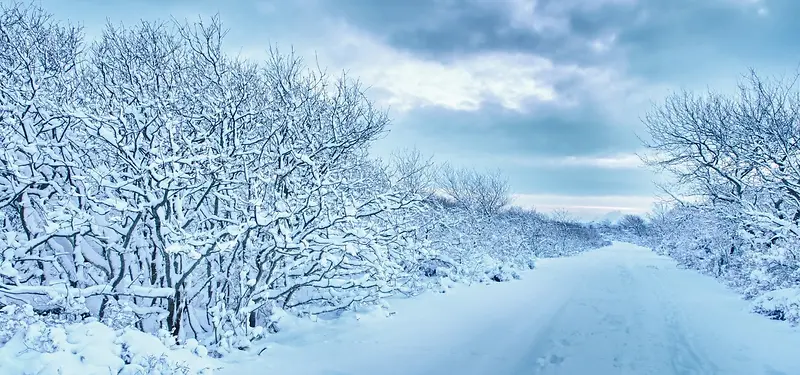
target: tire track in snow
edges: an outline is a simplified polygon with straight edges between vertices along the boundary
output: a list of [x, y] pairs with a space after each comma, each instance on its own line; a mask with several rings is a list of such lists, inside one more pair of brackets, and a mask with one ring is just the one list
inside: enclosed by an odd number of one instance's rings
[[227, 369], [222, 375], [269, 372], [303, 375], [436, 375], [447, 374], [470, 375], [690, 375], [694, 374], [757, 375], [800, 375], [799, 331], [747, 312], [745, 302], [711, 278], [676, 268], [674, 262], [642, 248], [617, 243], [610, 247], [569, 258], [543, 260], [540, 267], [525, 275], [523, 280], [508, 283], [457, 289], [444, 295], [424, 295], [411, 300], [397, 301], [398, 314], [390, 319], [360, 323], [315, 343], [311, 340], [298, 347], [278, 347], [249, 366]]
[[639, 271], [641, 285], [652, 291], [655, 303], [660, 307], [664, 321], [663, 326], [666, 332], [668, 357], [672, 369], [672, 373], [676, 375], [710, 375], [723, 374], [717, 366], [709, 359], [708, 355], [695, 344], [687, 334], [687, 327], [685, 313], [675, 303], [676, 296], [675, 291], [667, 288], [665, 282], [657, 275], [661, 269], [654, 265], [649, 265]]
[[560, 311], [555, 318], [533, 343], [530, 350], [532, 357], [536, 358], [536, 367], [532, 368], [534, 374], [567, 374], [592, 373], [637, 374], [637, 359], [636, 341], [633, 335], [641, 330], [642, 321], [638, 318], [636, 309], [631, 309], [632, 303], [636, 302], [635, 290], [630, 287], [633, 283], [633, 277], [626, 267], [610, 264], [598, 264], [596, 268], [587, 270], [582, 274], [583, 282]]

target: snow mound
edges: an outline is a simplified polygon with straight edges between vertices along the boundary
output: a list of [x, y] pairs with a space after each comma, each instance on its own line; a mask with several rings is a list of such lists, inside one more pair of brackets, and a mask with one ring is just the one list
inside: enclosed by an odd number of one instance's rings
[[209, 375], [221, 366], [216, 359], [208, 357], [206, 348], [191, 340], [181, 347], [170, 342], [171, 338], [166, 332], [158, 337], [130, 328], [115, 330], [93, 319], [72, 323], [50, 320], [34, 314], [31, 307], [6, 306], [0, 312], [0, 372], [4, 375], [106, 375], [110, 374], [139, 375], [162, 374]]
[[[504, 262], [485, 254], [477, 266], [479, 272], [477, 276], [478, 281], [483, 282], [489, 281], [489, 280], [497, 282], [505, 282], [513, 280], [517, 280], [521, 278], [515, 266], [512, 262]], [[535, 263], [532, 259], [527, 265], [531, 268], [535, 267]]]
[[795, 324], [800, 323], [800, 288], [786, 288], [768, 292], [754, 299], [753, 304], [753, 310], [758, 313], [766, 315], [777, 320], [785, 320]]

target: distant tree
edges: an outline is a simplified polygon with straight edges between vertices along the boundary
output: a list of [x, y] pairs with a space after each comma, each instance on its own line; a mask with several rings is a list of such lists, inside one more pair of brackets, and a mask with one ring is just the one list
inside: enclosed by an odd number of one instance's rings
[[393, 152], [391, 156], [390, 167], [395, 184], [410, 193], [430, 197], [434, 192], [434, 188], [437, 172], [437, 167], [432, 161], [432, 157], [425, 157], [417, 148], [410, 148]]
[[617, 224], [622, 230], [631, 234], [635, 236], [645, 236], [647, 229], [647, 225], [644, 219], [637, 215], [629, 214], [622, 217]]
[[441, 170], [439, 182], [441, 188], [446, 195], [459, 204], [487, 215], [497, 213], [511, 202], [510, 187], [507, 180], [497, 171], [490, 173], [481, 173], [473, 169], [463, 168], [455, 168], [446, 164]]
[[798, 85], [799, 73], [784, 78], [764, 79], [751, 70], [739, 84], [738, 91], [732, 95], [712, 92], [705, 94], [682, 92], [669, 96], [664, 103], [656, 106], [643, 120], [650, 136], [644, 143], [652, 153], [644, 161], [656, 170], [669, 172], [675, 176], [675, 183], [668, 192], [673, 196], [688, 195], [693, 203], [682, 202], [666, 211], [658, 209], [652, 217], [658, 251], [672, 255], [682, 263], [716, 275], [730, 277], [733, 285], [740, 286], [748, 297], [775, 289], [797, 286], [800, 271], [800, 91]]
[[[416, 150], [401, 151], [385, 162], [369, 157], [369, 145], [388, 129], [389, 117], [366, 97], [359, 81], [307, 67], [298, 56], [271, 49], [266, 61], [254, 62], [225, 55], [223, 44], [225, 32], [218, 18], [193, 22], [145, 22], [132, 26], [107, 26], [98, 40], [85, 47], [79, 28], [56, 22], [36, 6], [0, 4], [0, 251], [0, 306], [29, 303], [35, 310], [89, 316], [116, 327], [132, 324], [145, 331], [165, 330], [181, 340], [193, 337], [212, 344], [219, 352], [245, 346], [268, 331], [277, 331], [284, 311], [304, 316], [336, 312], [398, 293], [414, 293], [432, 284], [425, 277], [449, 277], [455, 280], [508, 280], [519, 267], [530, 267], [537, 256], [567, 254], [598, 246], [590, 230], [572, 226], [568, 236], [537, 213], [505, 209], [510, 201], [508, 182], [498, 173], [482, 174], [470, 169], [447, 168], [441, 173]], [[565, 245], [556, 250], [553, 244], [566, 238]]]
[[766, 81], [752, 71], [745, 81], [740, 84], [738, 96], [730, 96], [714, 93], [701, 96], [686, 92], [676, 94], [668, 98], [665, 103], [648, 114], [645, 121], [651, 139], [645, 143], [656, 155], [645, 160], [651, 166], [671, 172], [676, 176], [679, 187], [716, 205], [728, 205], [730, 209], [728, 213], [750, 223], [748, 231], [766, 231], [775, 234], [774, 240], [800, 237], [800, 111], [800, 93], [797, 86], [798, 75], [782, 80]]
[[562, 208], [561, 209], [557, 209], [551, 212], [550, 216], [553, 220], [557, 222], [567, 223], [576, 222], [574, 215], [566, 209]]

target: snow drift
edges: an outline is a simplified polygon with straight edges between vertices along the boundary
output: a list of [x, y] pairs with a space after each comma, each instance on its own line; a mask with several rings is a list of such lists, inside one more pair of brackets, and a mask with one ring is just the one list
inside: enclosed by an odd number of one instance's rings
[[131, 328], [115, 330], [100, 322], [89, 320], [77, 323], [59, 322], [57, 318], [47, 319], [34, 314], [32, 306], [21, 308], [6, 306], [0, 313], [0, 373], [7, 375], [55, 375], [74, 374], [97, 375], [117, 374], [134, 375], [165, 374], [186, 374], [211, 375], [221, 364], [209, 357], [207, 349], [193, 340], [179, 347], [167, 332], [162, 331], [159, 338]]

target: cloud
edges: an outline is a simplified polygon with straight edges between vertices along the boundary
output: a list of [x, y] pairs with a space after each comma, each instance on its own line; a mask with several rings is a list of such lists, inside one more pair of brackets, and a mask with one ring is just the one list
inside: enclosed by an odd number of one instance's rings
[[[396, 116], [425, 106], [476, 113], [490, 105], [521, 113], [541, 112], [542, 107], [572, 108], [590, 101], [602, 103], [600, 107], [612, 114], [616, 123], [635, 121], [637, 115], [628, 102], [646, 97], [641, 91], [648, 86], [644, 81], [628, 76], [622, 56], [616, 49], [619, 34], [612, 21], [591, 25], [581, 19], [608, 18], [618, 10], [630, 11], [634, 0], [538, 0], [426, 0], [388, 1], [380, 6], [370, 1], [354, 0], [336, 6], [320, 0], [302, 0], [317, 11], [310, 25], [294, 33], [294, 45], [306, 58], [317, 59], [331, 71], [346, 70], [370, 87], [369, 95], [381, 105], [391, 106]], [[241, 51], [248, 56], [257, 58], [264, 41], [255, 38], [260, 45], [245, 46]], [[273, 3], [262, 3], [259, 10], [266, 16], [274, 16]]]
[[[371, 95], [382, 105], [387, 105], [400, 112], [404, 112], [423, 107], [438, 107], [459, 111], [478, 111], [490, 104], [517, 112], [529, 112], [541, 105], [568, 107], [577, 105], [585, 97], [608, 98], [635, 86], [612, 67], [596, 66], [559, 62], [532, 51], [479, 51], [436, 58], [395, 47], [375, 34], [360, 29], [343, 20], [325, 23], [323, 36], [304, 41], [299, 50], [304, 56], [318, 58], [322, 66], [346, 70], [369, 86]], [[243, 55], [253, 58], [262, 56], [262, 46], [241, 49]], [[613, 35], [596, 41], [599, 50], [606, 48], [599, 45], [611, 43]]]
[[573, 23], [572, 16], [576, 13], [596, 12], [606, 7], [632, 6], [636, 4], [637, 0], [565, 0], [553, 1], [531, 0], [476, 0], [485, 4], [504, 7], [508, 14], [513, 26], [517, 27], [526, 28], [538, 33], [564, 34], [573, 31]]
[[512, 199], [512, 204], [521, 207], [535, 209], [541, 212], [547, 213], [564, 210], [581, 219], [588, 220], [598, 219], [611, 212], [617, 211], [626, 214], [644, 214], [650, 210], [657, 199], [650, 196], [624, 196], [620, 195], [606, 196], [581, 196], [546, 194], [513, 194]]
[[615, 43], [617, 38], [617, 33], [611, 33], [606, 35], [595, 38], [589, 41], [589, 45], [592, 50], [597, 53], [603, 53], [611, 50]]
[[490, 101], [510, 110], [523, 111], [528, 103], [558, 102], [562, 99], [555, 87], [560, 81], [583, 75], [588, 76], [589, 72], [577, 66], [558, 66], [548, 59], [534, 54], [494, 52], [436, 60], [422, 57], [394, 48], [375, 37], [346, 25], [339, 25], [332, 33], [331, 43], [322, 52], [338, 66], [347, 66], [374, 90], [381, 102], [401, 111], [406, 111], [417, 107], [436, 106], [454, 110], [475, 111]]
[[769, 12], [765, 0], [722, 0], [736, 6], [742, 6], [752, 10], [752, 8], [756, 10], [757, 14], [761, 15], [765, 15]]
[[508, 158], [509, 162], [520, 166], [533, 167], [555, 167], [559, 168], [568, 167], [590, 167], [602, 169], [629, 169], [640, 168], [644, 166], [639, 156], [633, 153], [596, 156], [588, 155], [567, 156], [553, 157], [538, 157], [534, 156], [528, 157], [518, 157]]
[[731, 6], [739, 8], [748, 12], [753, 12], [757, 15], [762, 17], [766, 17], [769, 13], [769, 9], [766, 0], [716, 0], [721, 2], [725, 6]]
[[638, 169], [646, 167], [639, 155], [650, 155], [648, 150], [638, 150], [637, 152], [615, 153], [598, 154], [592, 153], [573, 155], [523, 154], [511, 154], [506, 152], [482, 153], [471, 153], [472, 162], [484, 161], [493, 164], [499, 164], [525, 168], [533, 168], [542, 170], [572, 168], [588, 168], [601, 170], [618, 169]]

